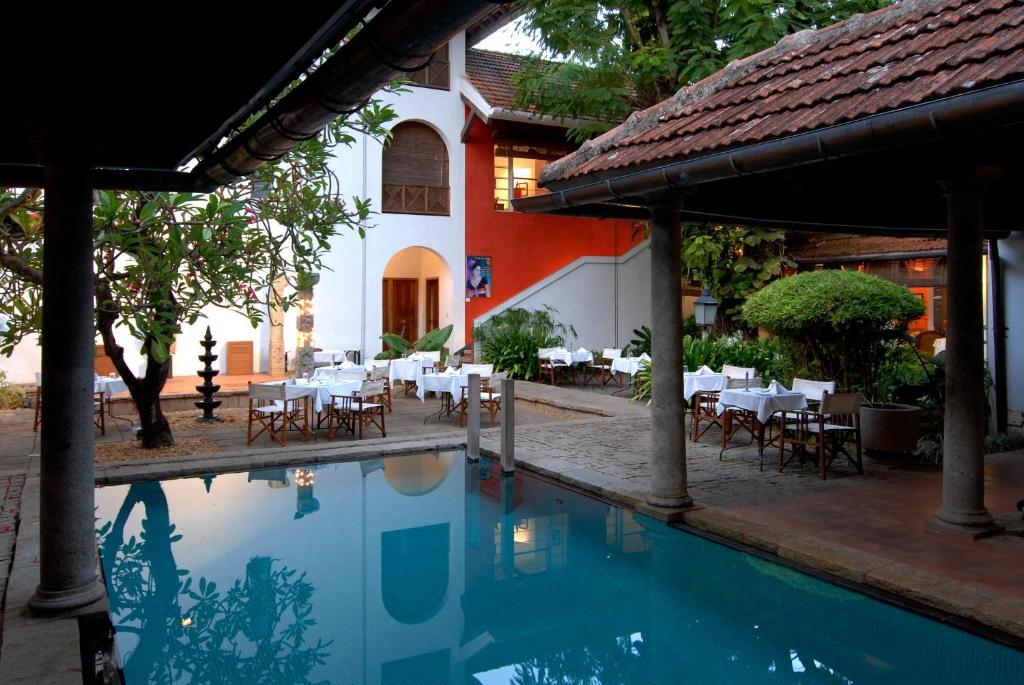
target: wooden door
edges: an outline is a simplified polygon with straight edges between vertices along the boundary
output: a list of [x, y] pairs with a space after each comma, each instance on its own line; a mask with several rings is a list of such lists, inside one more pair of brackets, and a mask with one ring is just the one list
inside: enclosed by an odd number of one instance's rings
[[228, 341], [227, 346], [226, 375], [249, 375], [253, 374], [253, 345], [252, 341]]
[[418, 279], [383, 279], [384, 305], [383, 314], [384, 332], [398, 334], [410, 341], [416, 340], [418, 336]]
[[439, 278], [426, 279], [426, 301], [425, 305], [426, 313], [426, 327], [427, 331], [433, 330], [439, 328]]

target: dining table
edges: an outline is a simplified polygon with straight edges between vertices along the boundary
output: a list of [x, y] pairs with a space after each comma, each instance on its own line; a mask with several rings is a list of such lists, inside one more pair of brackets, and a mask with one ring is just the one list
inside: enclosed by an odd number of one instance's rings
[[726, 389], [728, 383], [728, 379], [724, 374], [711, 372], [699, 372], [694, 372], [684, 373], [684, 399], [688, 402], [692, 399], [695, 394], [699, 392], [719, 392]]
[[[751, 442], [757, 442], [760, 465], [763, 471], [765, 440], [765, 427], [775, 413], [797, 411], [808, 408], [806, 396], [802, 393], [790, 391], [773, 379], [768, 388], [728, 388], [720, 392], [716, 408], [719, 415], [733, 409], [724, 424], [722, 434], [722, 445], [720, 456], [728, 449], [728, 441], [741, 426], [751, 433]], [[738, 423], [737, 428], [732, 428], [732, 419]]]

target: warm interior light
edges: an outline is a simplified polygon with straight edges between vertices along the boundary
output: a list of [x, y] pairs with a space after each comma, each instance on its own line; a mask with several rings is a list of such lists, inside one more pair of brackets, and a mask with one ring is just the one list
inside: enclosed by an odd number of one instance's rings
[[183, 628], [187, 628], [191, 626], [193, 623], [193, 619], [190, 617], [185, 616], [187, 617], [182, 618], [181, 621], [181, 625]]

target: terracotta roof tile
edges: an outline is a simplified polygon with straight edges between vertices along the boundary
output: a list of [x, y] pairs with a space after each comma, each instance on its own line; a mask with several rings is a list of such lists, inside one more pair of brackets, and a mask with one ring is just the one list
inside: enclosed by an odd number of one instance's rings
[[515, 89], [511, 82], [512, 77], [519, 69], [523, 61], [520, 56], [472, 48], [466, 50], [466, 73], [469, 80], [491, 106], [498, 108], [513, 108]]
[[698, 83], [682, 88], [674, 97], [644, 111], [633, 114], [627, 122], [583, 146], [578, 152], [547, 166], [541, 179], [546, 182], [568, 179], [590, 173], [647, 164], [670, 158], [680, 159], [800, 133], [1024, 77], [1024, 0], [906, 0], [896, 5], [816, 31], [806, 31], [786, 37], [774, 47], [738, 62]]

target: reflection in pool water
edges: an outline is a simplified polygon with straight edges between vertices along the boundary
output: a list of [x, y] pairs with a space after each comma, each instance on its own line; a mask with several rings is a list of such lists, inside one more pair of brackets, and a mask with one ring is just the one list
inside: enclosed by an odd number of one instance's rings
[[102, 488], [97, 492], [100, 543], [113, 620], [127, 683], [272, 683], [473, 684], [848, 683], [1019, 683], [1024, 664], [1021, 653], [688, 534], [522, 474], [504, 479], [486, 463], [468, 466], [461, 455], [431, 453], [363, 462], [219, 475], [210, 491], [201, 478]]

